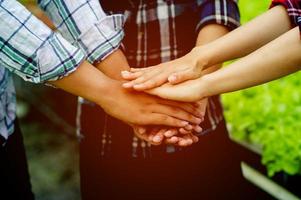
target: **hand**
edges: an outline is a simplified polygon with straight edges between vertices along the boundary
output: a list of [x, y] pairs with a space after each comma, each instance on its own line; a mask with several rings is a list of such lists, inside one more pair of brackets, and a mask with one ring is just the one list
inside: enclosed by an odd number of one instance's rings
[[138, 91], [148, 90], [153, 88], [158, 87], [167, 82], [173, 84], [177, 84], [183, 82], [187, 80], [192, 80], [200, 77], [203, 69], [206, 65], [205, 59], [200, 59], [200, 48], [194, 48], [191, 52], [184, 56], [175, 60], [157, 65], [152, 67], [144, 68], [131, 68], [130, 72], [128, 71], [123, 71], [121, 76], [125, 79], [129, 81], [129, 82], [123, 84], [123, 88], [133, 88]]
[[[166, 144], [178, 145], [183, 147], [191, 145], [199, 140], [197, 136], [193, 135], [193, 131], [194, 131], [198, 133], [202, 132], [202, 128], [198, 125], [192, 126], [193, 125], [188, 125], [184, 128], [178, 128], [180, 129], [172, 128], [167, 128], [140, 126], [136, 125], [132, 125], [135, 135], [139, 138], [153, 145], [161, 145], [164, 140]], [[205, 116], [208, 100], [209, 99], [205, 98], [200, 101], [195, 103], [197, 107], [198, 112]], [[203, 122], [204, 118], [202, 118]]]
[[159, 96], [160, 98], [178, 101], [187, 102], [196, 102], [200, 100], [206, 96], [201, 95], [206, 87], [207, 88], [200, 79], [196, 79], [194, 80], [190, 80], [180, 84], [174, 85], [167, 83], [159, 87], [149, 90], [145, 91], [149, 94]]
[[133, 91], [128, 91], [122, 88], [119, 81], [115, 84], [112, 84], [110, 89], [105, 96], [106, 101], [101, 103], [101, 105], [105, 111], [109, 114], [130, 124], [143, 125], [162, 125], [176, 127], [186, 127], [189, 123], [194, 124], [199, 124], [202, 120], [202, 115], [198, 111], [197, 106], [193, 106], [192, 104], [169, 101], [165, 100], [149, 95]]
[[176, 129], [169, 128], [149, 127], [137, 126], [133, 126], [134, 132], [137, 137], [153, 145], [158, 145], [162, 144], [165, 140], [165, 144], [169, 144], [178, 146], [185, 147], [192, 145], [194, 143], [198, 142], [198, 137], [194, 135], [191, 131], [187, 133], [181, 133]]
[[[178, 128], [180, 129], [172, 128], [168, 128], [152, 127], [142, 126], [132, 125], [135, 135], [139, 138], [153, 145], [158, 145], [162, 144], [165, 140], [165, 144], [177, 145], [178, 146], [184, 147], [192, 145], [194, 143], [198, 142], [198, 137], [193, 134], [194, 131], [198, 133], [202, 133], [202, 128], [198, 125], [193, 126], [189, 125], [184, 128]], [[205, 98], [195, 103], [199, 112], [203, 114], [203, 116], [205, 116], [208, 100], [209, 99]]]

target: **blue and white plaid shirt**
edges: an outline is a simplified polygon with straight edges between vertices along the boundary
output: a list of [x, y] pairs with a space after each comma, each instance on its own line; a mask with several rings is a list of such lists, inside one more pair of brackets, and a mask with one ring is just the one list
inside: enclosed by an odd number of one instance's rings
[[39, 0], [38, 2], [41, 8], [46, 12], [53, 22], [60, 33], [55, 33], [49, 28], [35, 17], [23, 6], [17, 0], [0, 0], [0, 102], [0, 141], [4, 142], [13, 133], [16, 107], [15, 92], [12, 79], [12, 73], [16, 74], [25, 80], [35, 83], [42, 83], [53, 80], [57, 80], [75, 71], [82, 61], [85, 59], [92, 63], [103, 59], [113, 51], [118, 48], [123, 37], [122, 24], [123, 26], [123, 15], [116, 15], [106, 16], [97, 0]]

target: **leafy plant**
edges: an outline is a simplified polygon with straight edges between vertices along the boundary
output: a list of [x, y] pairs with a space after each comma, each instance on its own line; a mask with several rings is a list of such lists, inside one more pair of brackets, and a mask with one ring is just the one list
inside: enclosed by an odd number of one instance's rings
[[230, 125], [234, 138], [247, 141], [258, 144], [262, 146], [262, 162], [266, 165], [270, 176], [274, 175], [276, 172], [283, 171], [291, 175], [301, 173], [301, 94], [300, 90], [301, 84], [301, 72], [286, 78], [261, 86], [229, 94], [223, 96], [223, 100], [225, 109], [225, 113], [227, 120]]
[[[225, 115], [232, 133], [235, 139], [247, 141], [251, 143], [258, 144], [262, 147], [262, 163], [267, 166], [269, 176], [273, 176], [277, 172], [283, 171], [291, 175], [300, 174], [301, 170], [301, 90], [301, 72], [277, 81], [242, 91], [224, 95], [223, 100], [225, 111]], [[240, 0], [239, 5], [242, 23], [245, 23], [268, 9], [271, 0], [254, 1]]]

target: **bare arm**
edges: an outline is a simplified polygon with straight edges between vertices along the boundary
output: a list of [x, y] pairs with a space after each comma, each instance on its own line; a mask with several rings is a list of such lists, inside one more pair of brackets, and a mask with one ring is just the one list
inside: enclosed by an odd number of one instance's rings
[[195, 80], [192, 80], [176, 85], [167, 84], [161, 87], [151, 90], [150, 93], [164, 98], [182, 101], [196, 101], [205, 97], [213, 95], [237, 90], [262, 84], [300, 70], [301, 62], [301, 48], [299, 28], [294, 28], [256, 51], [245, 57], [224, 68]]
[[[202, 70], [211, 66], [230, 60], [244, 56], [273, 40], [290, 29], [291, 29], [291, 26], [289, 18], [284, 7], [280, 6], [276, 6], [248, 23], [240, 27], [226, 35], [206, 45], [194, 48], [190, 53], [176, 60], [158, 65], [148, 69], [133, 69], [131, 73], [122, 74], [124, 78], [132, 81], [123, 87], [133, 87], [139, 90], [144, 90], [153, 88], [161, 85], [168, 81], [173, 84], [176, 84], [188, 80], [196, 79], [202, 75]], [[154, 74], [160, 74], [160, 76], [154, 76]], [[151, 82], [146, 84], [146, 81]]]
[[[211, 95], [221, 93], [229, 92], [265, 83], [300, 70], [301, 64], [301, 53], [300, 33], [298, 28], [294, 28], [255, 52], [239, 60], [227, 67], [207, 76], [200, 80], [212, 85], [211, 90], [209, 90], [202, 95]], [[224, 84], [215, 84], [219, 82]]]
[[107, 113], [121, 120], [131, 124], [148, 125], [152, 124], [155, 125], [162, 125], [180, 127], [185, 127], [188, 123], [188, 121], [194, 124], [198, 124], [199, 119], [181, 109], [181, 106], [186, 106], [185, 104], [175, 103], [163, 100], [146, 95], [140, 94], [134, 94], [122, 89], [119, 81], [113, 80], [107, 77], [92, 65], [87, 62], [83, 62], [76, 71], [65, 77], [57, 81], [49, 82], [51, 84], [75, 95], [81, 96], [100, 105]]
[[275, 39], [292, 28], [286, 9], [282, 6], [276, 6], [242, 26], [234, 30], [230, 33], [211, 43], [207, 45], [202, 49], [194, 49], [200, 53], [199, 57], [202, 59], [202, 54], [207, 54], [203, 56], [208, 56], [208, 58], [204, 58], [208, 64], [205, 67], [224, 62], [230, 60], [242, 57], [250, 53], [266, 44]]
[[119, 49], [118, 49], [108, 56], [107, 58], [100, 62], [96, 63], [94, 63], [94, 66], [98, 68], [101, 71], [107, 76], [113, 79], [118, 80], [123, 80], [123, 78], [121, 76], [121, 71], [128, 70], [130, 69], [130, 67], [125, 56], [121, 50]]
[[[204, 45], [224, 35], [229, 32], [227, 28], [224, 26], [216, 24], [211, 24], [204, 26], [199, 32], [196, 42], [196, 46], [199, 46]], [[190, 145], [194, 142], [198, 141], [196, 136], [192, 135], [192, 130], [185, 130], [184, 128], [180, 128], [179, 130], [182, 134], [186, 134], [183, 138], [179, 137], [178, 132], [177, 130], [169, 130], [171, 135], [167, 135], [170, 133], [166, 131], [166, 135], [170, 137], [165, 141], [170, 144], [178, 144], [181, 146], [186, 146]], [[207, 99], [203, 99], [198, 102], [199, 107], [198, 111], [203, 114], [203, 117], [205, 114], [208, 100]], [[216, 65], [207, 69], [202, 72], [203, 75], [211, 73], [215, 71], [221, 67], [221, 65]], [[162, 143], [164, 136], [164, 132], [153, 133], [153, 138], [158, 138], [158, 143]], [[201, 131], [200, 127], [197, 126], [193, 128], [196, 132], [200, 132]]]

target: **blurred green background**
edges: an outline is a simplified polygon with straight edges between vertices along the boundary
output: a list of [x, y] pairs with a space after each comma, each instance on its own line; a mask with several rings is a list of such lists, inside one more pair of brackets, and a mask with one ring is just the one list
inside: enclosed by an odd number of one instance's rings
[[[301, 73], [295, 74], [267, 84], [253, 88], [229, 94], [223, 95], [223, 103], [226, 117], [229, 127], [234, 138], [256, 144], [262, 152], [262, 163], [267, 166], [268, 173], [271, 177], [277, 172], [283, 171], [290, 175], [300, 174], [301, 170], [301, 124], [299, 120], [301, 119], [301, 95], [300, 91], [301, 81]], [[260, 0], [252, 1], [240, 0], [239, 3], [242, 23], [245, 23], [268, 8], [270, 4], [271, 0]]]
[[[49, 87], [37, 86], [24, 82], [16, 78], [16, 82], [18, 94], [18, 113], [24, 135], [30, 170], [33, 187], [37, 199], [47, 200], [80, 199], [79, 190], [78, 147], [74, 129], [75, 125], [76, 98]], [[301, 159], [301, 124], [299, 121], [301, 118], [301, 93], [299, 92], [301, 84], [301, 73], [296, 74], [264, 85], [238, 92], [227, 94], [222, 97], [229, 128], [234, 138], [252, 144], [262, 152], [262, 161], [267, 167], [270, 177], [277, 172], [283, 171], [288, 174], [293, 175], [300, 173]], [[241, 22], [245, 23], [268, 9], [271, 0], [240, 0], [239, 5], [241, 13]], [[40, 13], [34, 6], [34, 1], [30, 0], [22, 1], [33, 10], [35, 14], [39, 15]], [[50, 96], [54, 96], [60, 101], [51, 101]], [[37, 103], [43, 102], [43, 106], [36, 107]], [[28, 90], [33, 91], [29, 96]], [[27, 91], [24, 87], [28, 87]]]

